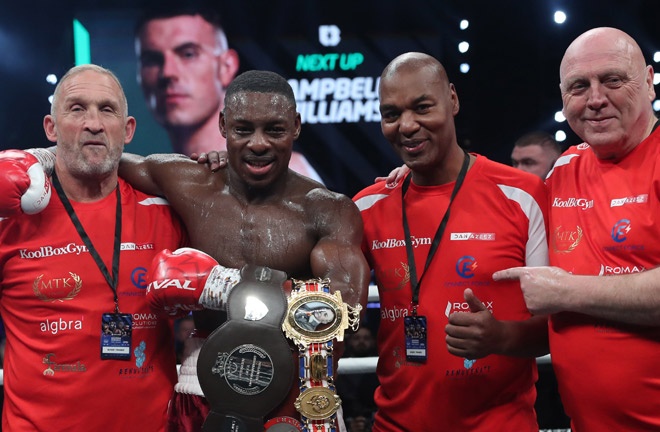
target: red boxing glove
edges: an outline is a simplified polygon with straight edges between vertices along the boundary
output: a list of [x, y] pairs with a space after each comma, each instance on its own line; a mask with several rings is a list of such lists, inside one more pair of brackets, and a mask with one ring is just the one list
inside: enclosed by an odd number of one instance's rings
[[31, 154], [21, 150], [0, 151], [0, 217], [10, 217], [24, 214], [35, 214], [40, 212], [48, 205], [51, 194], [51, 186], [50, 182], [37, 158]]
[[180, 248], [173, 252], [166, 249], [157, 254], [154, 258], [148, 276], [150, 282], [147, 289], [147, 299], [152, 309], [165, 312], [169, 315], [177, 317], [183, 316], [190, 311], [201, 310], [205, 308], [220, 310], [224, 308], [229, 291], [240, 279], [240, 271], [236, 269], [229, 269], [219, 265], [212, 257], [205, 253], [192, 248]]

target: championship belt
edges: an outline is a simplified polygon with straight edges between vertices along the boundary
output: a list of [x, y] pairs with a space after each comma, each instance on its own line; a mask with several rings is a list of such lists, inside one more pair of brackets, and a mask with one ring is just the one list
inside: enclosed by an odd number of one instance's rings
[[334, 340], [342, 341], [345, 329], [357, 330], [361, 305], [352, 307], [343, 302], [341, 292], [329, 293], [329, 279], [301, 281], [294, 279], [285, 319], [282, 327], [286, 336], [293, 340], [299, 349], [299, 366], [300, 394], [296, 400], [295, 407], [301, 415], [306, 432], [336, 432], [336, 414], [341, 405], [341, 400], [336, 391], [334, 382], [333, 349]]
[[197, 369], [200, 385], [211, 408], [202, 428], [202, 432], [262, 432], [264, 427], [264, 417], [285, 399], [290, 389], [295, 368], [292, 362], [290, 346], [281, 329], [287, 304], [282, 286], [287, 276], [284, 272], [273, 270], [266, 267], [246, 266], [241, 271], [241, 281], [232, 289], [227, 302], [227, 321], [210, 334], [200, 350]]

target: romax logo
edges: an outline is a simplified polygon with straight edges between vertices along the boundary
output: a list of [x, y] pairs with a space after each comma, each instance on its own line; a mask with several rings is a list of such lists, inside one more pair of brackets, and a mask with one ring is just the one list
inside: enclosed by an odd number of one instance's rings
[[599, 276], [614, 275], [637, 273], [645, 271], [645, 267], [641, 266], [612, 266], [601, 264], [599, 274]]
[[[448, 317], [452, 314], [456, 312], [471, 312], [470, 305], [466, 302], [456, 302], [448, 301], [445, 310], [445, 316]], [[488, 311], [493, 312], [493, 301], [482, 301]]]

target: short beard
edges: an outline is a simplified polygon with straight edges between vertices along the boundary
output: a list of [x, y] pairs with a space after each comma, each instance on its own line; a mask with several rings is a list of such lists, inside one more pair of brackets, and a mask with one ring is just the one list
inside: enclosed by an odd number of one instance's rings
[[117, 170], [122, 152], [122, 148], [117, 150], [112, 150], [110, 154], [100, 163], [90, 163], [83, 154], [78, 154], [68, 167], [70, 174], [77, 178], [96, 179], [103, 179]]

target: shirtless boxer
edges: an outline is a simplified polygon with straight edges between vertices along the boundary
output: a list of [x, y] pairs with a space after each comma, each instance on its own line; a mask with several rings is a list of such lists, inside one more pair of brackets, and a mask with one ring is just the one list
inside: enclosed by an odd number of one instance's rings
[[[341, 291], [344, 302], [352, 306], [365, 304], [370, 275], [368, 266], [361, 251], [362, 225], [360, 214], [349, 198], [325, 189], [322, 185], [288, 169], [293, 143], [300, 133], [301, 121], [296, 109], [294, 94], [285, 79], [273, 72], [251, 71], [238, 76], [229, 86], [225, 98], [225, 109], [220, 115], [220, 129], [227, 142], [228, 168], [214, 172], [192, 160], [175, 155], [153, 155], [146, 158], [125, 154], [120, 165], [120, 175], [140, 190], [164, 196], [179, 214], [188, 230], [191, 245], [199, 250], [186, 249], [174, 252], [164, 251], [151, 277], [157, 282], [177, 277], [167, 272], [170, 265], [180, 270], [191, 260], [195, 263], [186, 279], [195, 279], [198, 269], [203, 269], [195, 291], [172, 288], [151, 290], [152, 301], [160, 307], [173, 313], [175, 309], [197, 309], [208, 274], [217, 263], [227, 268], [221, 270], [232, 286], [238, 279], [238, 269], [249, 263], [286, 272], [288, 277], [297, 279], [330, 278], [330, 291]], [[197, 356], [204, 339], [197, 338], [189, 341], [170, 410], [170, 430], [199, 431], [209, 411], [196, 375]], [[265, 421], [291, 421], [287, 417], [301, 420], [293, 401], [300, 393], [296, 371], [288, 396], [278, 407], [265, 417]], [[193, 312], [198, 335], [205, 336], [223, 323], [227, 315], [218, 310], [204, 309]], [[226, 294], [215, 299], [214, 307], [222, 308]], [[298, 351], [291, 345], [292, 357], [298, 359]]]

